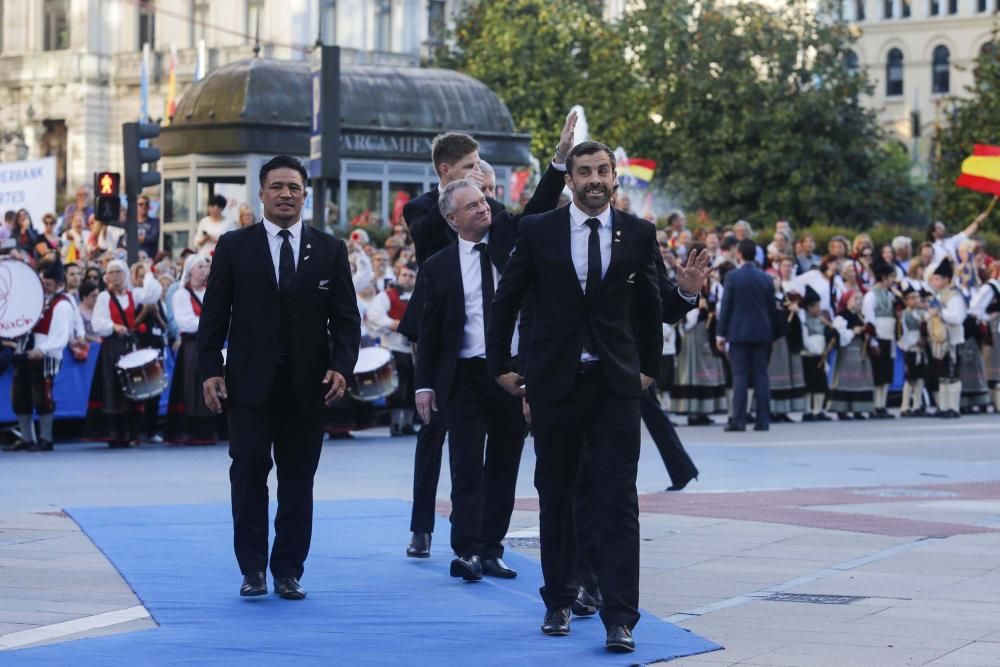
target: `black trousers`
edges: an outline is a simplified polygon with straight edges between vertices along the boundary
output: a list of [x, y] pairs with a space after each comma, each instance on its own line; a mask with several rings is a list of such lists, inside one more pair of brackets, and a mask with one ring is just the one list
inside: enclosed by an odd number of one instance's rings
[[452, 393], [446, 409], [452, 489], [451, 544], [453, 551], [460, 556], [478, 555], [483, 558], [500, 558], [503, 554], [502, 540], [507, 533], [514, 504], [516, 483], [525, 434], [525, 426], [520, 399], [510, 395], [489, 376], [484, 358], [458, 360]]
[[413, 532], [433, 533], [435, 517], [437, 490], [442, 460], [442, 451], [447, 432], [444, 416], [439, 412], [434, 412], [430, 423], [422, 426], [418, 433], [414, 455], [413, 498], [410, 529]]
[[767, 370], [771, 345], [767, 343], [730, 343], [729, 355], [733, 374], [733, 423], [738, 426], [745, 426], [746, 420], [748, 396], [748, 386], [753, 386], [755, 391], [756, 411], [756, 426], [769, 427], [770, 421], [770, 399], [769, 378]]
[[414, 363], [412, 353], [393, 351], [391, 353], [395, 363], [398, 381], [397, 390], [386, 399], [389, 409], [415, 409], [414, 386]]
[[301, 577], [311, 541], [313, 506], [313, 482], [322, 447], [322, 415], [302, 412], [297, 402], [289, 364], [281, 364], [278, 369], [268, 403], [257, 409], [233, 407], [229, 408], [231, 465], [230, 472], [235, 551], [241, 571], [248, 574], [268, 569], [268, 475], [273, 461], [277, 468], [277, 513], [275, 519], [275, 537], [270, 557], [270, 570], [275, 578]]
[[672, 484], [679, 484], [684, 483], [699, 475], [698, 470], [683, 446], [674, 427], [662, 410], [652, 387], [640, 397], [640, 411], [642, 420], [648, 429], [662, 459]]
[[11, 388], [12, 409], [15, 415], [30, 415], [34, 412], [40, 415], [46, 415], [54, 413], [55, 405], [53, 394], [54, 377], [45, 377], [44, 361], [24, 358], [14, 360]]
[[639, 514], [636, 483], [640, 444], [639, 399], [621, 397], [612, 393], [599, 364], [585, 364], [578, 375], [569, 396], [562, 400], [531, 399], [532, 427], [535, 438], [536, 462], [535, 485], [539, 493], [541, 556], [544, 584], [540, 591], [547, 609], [569, 607], [577, 595], [577, 532], [574, 519], [576, 490], [582, 450], [586, 448], [595, 477], [592, 488], [595, 498], [595, 534], [599, 536], [598, 577], [604, 600], [601, 616], [606, 626], [619, 625], [633, 626], [638, 622], [639, 550]]

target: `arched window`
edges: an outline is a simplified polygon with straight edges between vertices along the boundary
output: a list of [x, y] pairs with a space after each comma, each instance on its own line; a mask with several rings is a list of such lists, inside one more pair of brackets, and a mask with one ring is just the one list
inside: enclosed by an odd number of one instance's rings
[[943, 45], [939, 45], [933, 50], [932, 67], [932, 93], [948, 93], [950, 89], [950, 53], [947, 47]]
[[852, 74], [856, 73], [859, 68], [859, 59], [856, 53], [852, 50], [848, 50], [844, 57], [844, 65], [848, 72]]
[[886, 96], [901, 96], [903, 93], [903, 54], [898, 48], [894, 48], [889, 51], [886, 66]]

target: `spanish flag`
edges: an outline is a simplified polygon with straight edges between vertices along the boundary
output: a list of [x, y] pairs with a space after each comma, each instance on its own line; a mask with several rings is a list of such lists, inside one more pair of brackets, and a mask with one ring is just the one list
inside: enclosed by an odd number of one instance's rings
[[963, 160], [960, 175], [955, 182], [957, 186], [974, 190], [980, 192], [1000, 196], [1000, 146], [980, 145], [974, 145], [973, 155]]
[[650, 185], [658, 163], [654, 160], [639, 158], [626, 158], [618, 165], [618, 169], [621, 185], [627, 187], [646, 188]]

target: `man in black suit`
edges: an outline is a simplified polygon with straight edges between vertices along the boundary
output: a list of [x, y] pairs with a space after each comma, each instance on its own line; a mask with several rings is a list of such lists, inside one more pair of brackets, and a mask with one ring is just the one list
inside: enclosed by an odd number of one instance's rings
[[[305, 198], [306, 171], [296, 158], [279, 155], [262, 166], [259, 177], [264, 214], [263, 222], [222, 235], [214, 255], [198, 331], [199, 363], [207, 406], [221, 413], [223, 400], [228, 405], [231, 465], [230, 469], [235, 553], [244, 578], [240, 593], [246, 597], [267, 594], [265, 571], [268, 565], [268, 474], [272, 466], [272, 445], [277, 466], [278, 504], [270, 566], [277, 594], [286, 599], [303, 599], [306, 593], [299, 583], [311, 538], [314, 477], [323, 443], [322, 418], [325, 407], [342, 398], [359, 353], [360, 321], [345, 244], [332, 236], [303, 224], [300, 215]], [[228, 360], [224, 371], [221, 347], [229, 335]]]
[[[439, 206], [440, 189], [457, 180], [468, 179], [481, 188], [484, 184], [484, 176], [480, 168], [479, 145], [472, 137], [463, 133], [454, 132], [436, 136], [432, 146], [432, 160], [440, 182], [440, 188], [434, 188], [404, 205], [403, 215], [414, 243], [418, 272], [417, 283], [406, 313], [396, 330], [414, 341], [418, 339], [421, 316], [423, 312], [423, 287], [420, 272], [426, 259], [457, 241], [457, 235], [442, 215]], [[433, 412], [431, 422], [425, 423], [418, 434], [414, 460], [413, 504], [411, 515], [411, 539], [407, 549], [407, 557], [428, 558], [434, 524], [437, 488], [441, 465], [442, 449], [447, 433], [442, 416]], [[526, 208], [526, 213], [541, 212], [553, 209], [564, 186], [563, 179], [565, 157], [572, 146], [576, 117], [575, 111], [567, 119], [552, 163], [543, 175], [534, 195]], [[487, 198], [493, 217], [506, 211], [500, 202]], [[419, 363], [419, 342], [414, 351], [414, 358]]]
[[451, 546], [457, 557], [451, 563], [451, 574], [474, 582], [484, 575], [513, 579], [517, 573], [504, 564], [502, 540], [509, 526], [525, 430], [521, 400], [505, 392], [487, 373], [485, 354], [486, 327], [497, 282], [515, 241], [518, 218], [505, 212], [492, 217], [488, 201], [475, 182], [465, 179], [448, 184], [441, 192], [440, 210], [458, 233], [458, 241], [432, 256], [423, 266], [424, 310], [420, 323], [421, 354], [418, 359], [416, 405], [423, 422], [428, 423], [436, 410], [444, 413], [449, 434], [449, 450], [452, 485]]
[[770, 277], [755, 265], [757, 246], [749, 238], [739, 242], [738, 249], [741, 267], [726, 276], [722, 301], [719, 311], [716, 343], [719, 350], [725, 354], [727, 344], [733, 375], [733, 416], [725, 431], [745, 432], [749, 378], [752, 373], [756, 404], [756, 431], [768, 431], [770, 421], [770, 399], [768, 369], [769, 354], [774, 338], [774, 325], [778, 316], [774, 295], [773, 283]]
[[521, 396], [523, 379], [514, 369], [509, 350], [516, 320], [526, 294], [535, 294], [534, 320], [529, 334], [531, 350], [526, 367], [526, 388], [536, 448], [535, 484], [539, 494], [543, 576], [545, 584], [541, 592], [547, 611], [541, 631], [551, 635], [568, 635], [571, 604], [577, 597], [575, 528], [573, 515], [574, 491], [582, 446], [586, 446], [600, 482], [598, 490], [601, 545], [599, 577], [605, 601], [601, 613], [607, 632], [606, 646], [613, 651], [634, 651], [631, 629], [638, 620], [639, 534], [636, 482], [640, 441], [639, 397], [658, 373], [662, 343], [662, 304], [656, 267], [657, 255], [654, 225], [609, 207], [616, 176], [614, 155], [606, 145], [588, 141], [575, 146], [568, 156], [566, 182], [575, 195], [571, 206], [523, 219], [494, 300], [487, 339], [488, 372], [510, 393]]

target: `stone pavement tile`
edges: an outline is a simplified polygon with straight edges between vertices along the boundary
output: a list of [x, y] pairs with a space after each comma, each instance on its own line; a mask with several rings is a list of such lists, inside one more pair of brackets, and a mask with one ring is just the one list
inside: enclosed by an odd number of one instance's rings
[[818, 581], [791, 589], [789, 592], [822, 592], [826, 594], [851, 595], [890, 598], [910, 598], [921, 594], [925, 596], [954, 586], [966, 580], [962, 576], [902, 574], [877, 572], [867, 572], [854, 569], [833, 574]]
[[761, 657], [787, 645], [788, 642], [747, 638], [726, 637], [723, 641], [720, 637], [712, 637], [712, 639], [725, 646], [725, 650], [713, 652], [702, 656], [707, 660], [728, 664], [732, 664]]
[[[84, 600], [70, 601], [54, 599], [38, 600], [25, 599], [11, 596], [0, 597], [0, 612], [13, 611], [30, 611], [74, 614], [80, 616], [93, 615], [121, 609], [121, 601], [90, 601]], [[51, 592], [52, 597], [58, 596], [58, 592]]]
[[959, 600], [989, 602], [1000, 600], [1000, 572], [994, 571], [986, 574], [969, 577], [946, 588], [934, 591], [933, 598], [947, 600]]
[[932, 607], [918, 608], [895, 606], [867, 616], [852, 623], [850, 630], [874, 635], [880, 632], [890, 632], [905, 636], [915, 636], [931, 638], [947, 638], [973, 640], [979, 639], [995, 631], [999, 624], [995, 621], [985, 621], [977, 619], [955, 619], [945, 616], [940, 612], [935, 612]]
[[72, 613], [60, 612], [48, 612], [28, 610], [21, 609], [17, 610], [10, 610], [0, 609], [0, 623], [5, 623], [39, 625], [45, 625], [63, 622], [79, 617], [81, 615]]
[[717, 558], [717, 555], [695, 554], [680, 554], [668, 552], [640, 549], [641, 557], [640, 561], [642, 569], [659, 570], [667, 570], [671, 571], [685, 568]]
[[57, 590], [49, 588], [30, 589], [10, 586], [4, 579], [0, 579], [0, 599], [16, 596], [18, 600], [35, 600], [42, 604], [54, 599], [65, 602], [81, 602], [85, 603], [98, 601], [112, 605], [119, 609], [127, 608], [141, 604], [129, 587], [119, 586], [112, 590], [98, 592], [63, 589]]
[[836, 650], [831, 650], [830, 645], [805, 642], [787, 645], [754, 657], [754, 662], [785, 667], [843, 667], [847, 665], [869, 665], [883, 667], [918, 665], [924, 664], [944, 655], [949, 650], [875, 647], [842, 646]]
[[0, 623], [0, 636], [11, 633], [30, 629], [37, 626], [32, 624], [18, 623]]
[[41, 530], [78, 530], [77, 525], [69, 516], [60, 511], [53, 511], [47, 512], [38, 511], [34, 512], [0, 512], [0, 531], [16, 528], [23, 528]]
[[977, 641], [968, 644], [930, 663], [934, 665], [948, 665], [979, 666], [988, 667], [1000, 664], [1000, 643]]
[[[708, 536], [714, 536], [729, 541], [740, 540], [755, 543], [766, 543], [777, 540], [820, 532], [820, 529], [790, 525], [768, 523], [760, 521], [751, 521], [734, 520], [726, 522], [718, 523], [705, 526], [689, 532], [699, 535]], [[734, 502], [739, 502], [738, 497], [734, 497]]]
[[30, 645], [35, 647], [83, 639], [137, 631], [155, 629], [159, 627], [151, 618], [145, 618], [105, 627], [86, 631], [85, 632], [62, 636], [51, 640], [38, 642]]
[[892, 628], [885, 628], [881, 631], [873, 633], [864, 633], [852, 629], [830, 630], [815, 633], [808, 640], [809, 642], [834, 646], [848, 646], [882, 648], [895, 648], [904, 647], [909, 649], [928, 650], [953, 650], [967, 644], [968, 640], [964, 639], [933, 637], [928, 637], [920, 635], [896, 633]]
[[802, 560], [790, 558], [759, 558], [740, 554], [721, 557], [696, 564], [684, 569], [694, 572], [733, 573], [745, 575], [764, 575], [780, 581], [790, 579], [823, 569], [834, 563], [827, 560]]
[[1000, 569], [1000, 555], [992, 553], [938, 553], [928, 549], [919, 549], [909, 552], [897, 554], [889, 558], [857, 567], [857, 571], [940, 574], [950, 572], [956, 575], [973, 576]]

